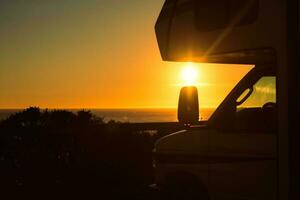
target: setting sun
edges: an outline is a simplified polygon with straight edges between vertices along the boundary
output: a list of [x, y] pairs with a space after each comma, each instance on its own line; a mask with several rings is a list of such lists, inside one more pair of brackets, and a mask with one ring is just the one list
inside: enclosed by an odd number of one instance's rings
[[188, 63], [183, 69], [181, 73], [181, 77], [184, 85], [189, 85], [187, 86], [194, 85], [197, 83], [197, 80], [199, 76], [199, 72], [196, 66], [192, 63]]

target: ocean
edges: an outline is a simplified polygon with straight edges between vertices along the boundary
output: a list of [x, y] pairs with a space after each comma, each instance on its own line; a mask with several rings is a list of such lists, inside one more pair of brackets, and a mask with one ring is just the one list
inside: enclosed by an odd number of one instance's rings
[[[123, 122], [137, 123], [140, 122], [177, 122], [177, 108], [148, 108], [146, 109], [84, 109], [89, 110], [98, 117], [103, 117], [105, 122], [112, 120]], [[0, 109], [0, 120], [6, 119], [8, 117], [12, 114], [18, 112], [22, 111], [22, 109]], [[211, 108], [200, 108], [200, 119], [205, 120], [209, 119], [209, 118], [215, 109]], [[75, 113], [81, 109], [64, 109]], [[47, 110], [52, 110], [51, 108]]]

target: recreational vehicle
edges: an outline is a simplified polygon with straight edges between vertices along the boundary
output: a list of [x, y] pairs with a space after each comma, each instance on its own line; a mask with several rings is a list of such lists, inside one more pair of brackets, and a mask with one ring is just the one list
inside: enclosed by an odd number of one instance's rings
[[[296, 124], [292, 114], [298, 110], [296, 101], [299, 72], [299, 5], [298, 1], [270, 0], [166, 0], [155, 25], [157, 40], [162, 59], [166, 61], [179, 61], [212, 63], [235, 64], [250, 64], [255, 66], [233, 89], [218, 107], [208, 121], [197, 122], [199, 114], [198, 107], [197, 89], [192, 87], [188, 88], [183, 88], [179, 98], [178, 111], [178, 120], [186, 125], [186, 129], [166, 136], [157, 141], [153, 150], [153, 164], [155, 168], [156, 185], [168, 198], [175, 199], [288, 199], [292, 171], [289, 167], [295, 154], [289, 148], [293, 143], [294, 134], [291, 130]], [[190, 98], [186, 97], [184, 90], [190, 90]]]

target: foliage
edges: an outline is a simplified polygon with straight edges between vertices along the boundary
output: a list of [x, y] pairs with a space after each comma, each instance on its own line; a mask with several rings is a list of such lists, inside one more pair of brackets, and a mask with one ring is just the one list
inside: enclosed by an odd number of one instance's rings
[[149, 184], [153, 181], [153, 171], [151, 162], [151, 153], [154, 143], [158, 136], [144, 132], [135, 132], [121, 127], [119, 122], [112, 121], [105, 123], [102, 118], [96, 117], [89, 111], [82, 110], [76, 113], [63, 110], [46, 110], [42, 111], [37, 107], [31, 107], [23, 111], [16, 113], [0, 123], [0, 135], [1, 149], [0, 153], [1, 177], [1, 188], [7, 190], [44, 191], [42, 190], [51, 191], [52, 194], [64, 192], [75, 196], [79, 193], [94, 193], [102, 197], [105, 196], [112, 198], [121, 197], [135, 193]]

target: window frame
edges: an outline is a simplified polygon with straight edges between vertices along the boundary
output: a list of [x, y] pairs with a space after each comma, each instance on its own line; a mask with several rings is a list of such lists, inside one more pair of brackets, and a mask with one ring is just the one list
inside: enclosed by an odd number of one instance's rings
[[[238, 83], [225, 98], [222, 102], [217, 108], [211, 116], [208, 121], [208, 125], [212, 127], [224, 129], [228, 129], [228, 128], [232, 127], [233, 120], [235, 116], [236, 110], [236, 101], [245, 90], [250, 87], [254, 85], [261, 77], [266, 76], [275, 76], [277, 81], [276, 68], [276, 64], [272, 63], [268, 64], [260, 65], [255, 65], [255, 67], [248, 72]], [[278, 91], [278, 84], [276, 84], [276, 91]], [[278, 100], [278, 93], [276, 93], [276, 100]]]

